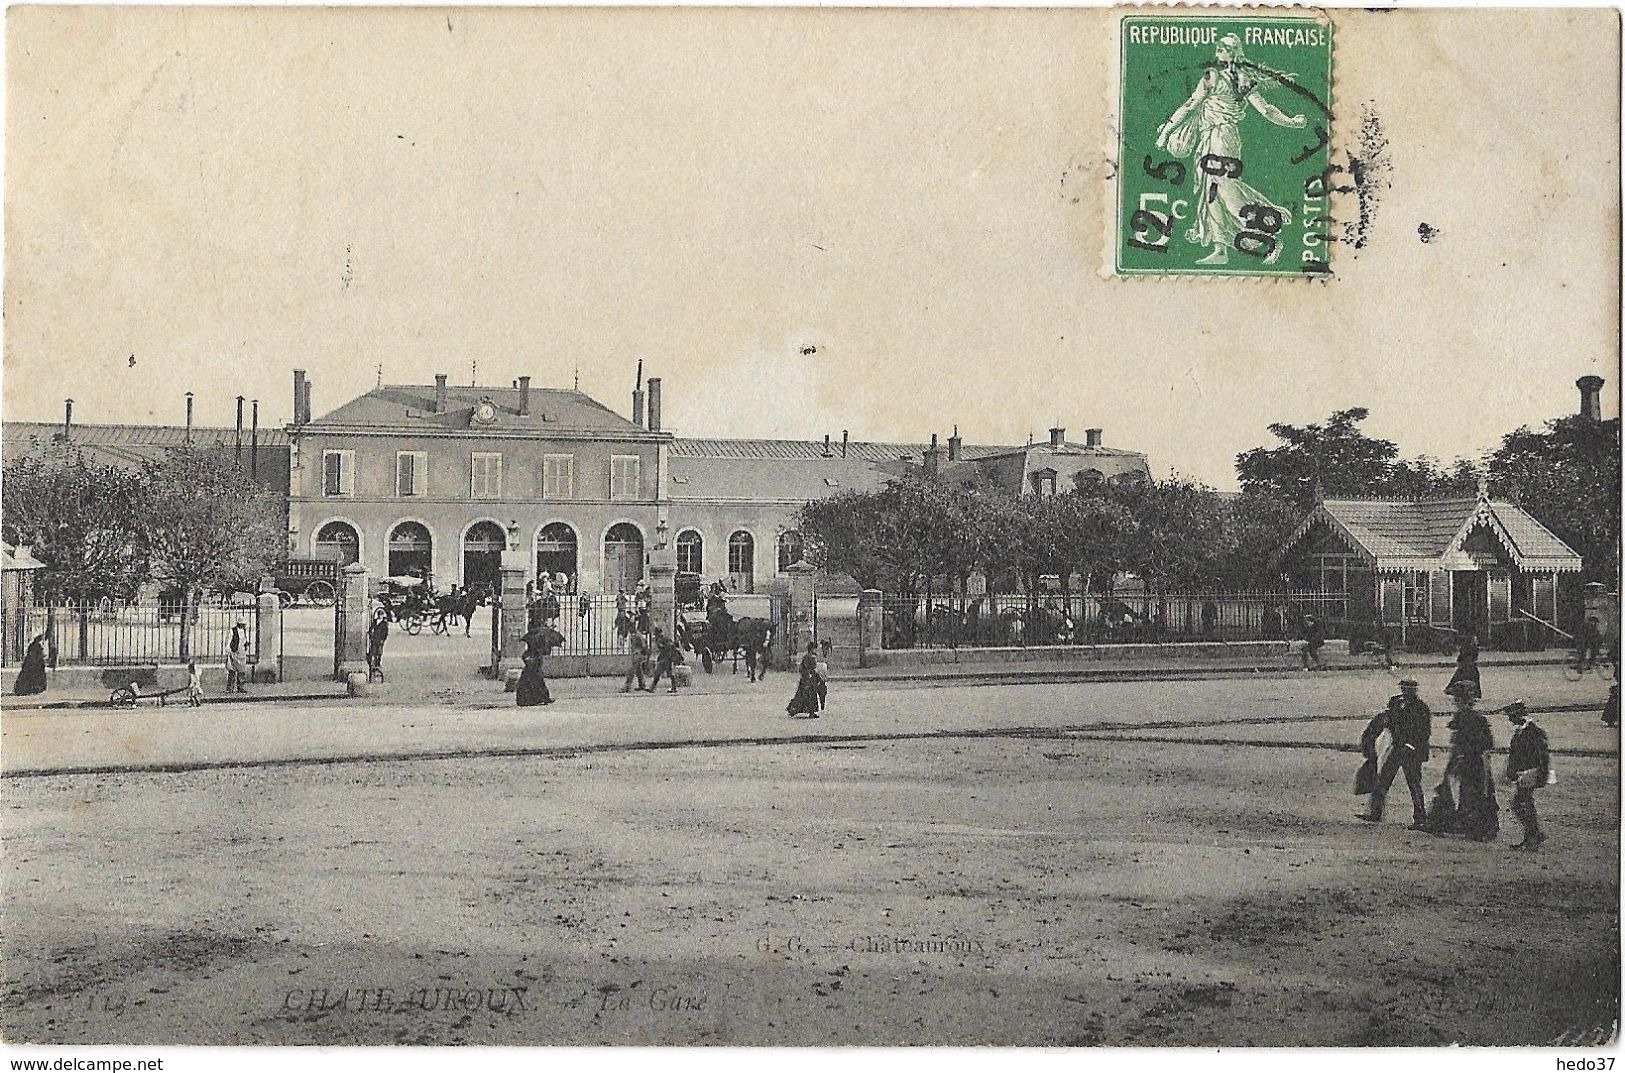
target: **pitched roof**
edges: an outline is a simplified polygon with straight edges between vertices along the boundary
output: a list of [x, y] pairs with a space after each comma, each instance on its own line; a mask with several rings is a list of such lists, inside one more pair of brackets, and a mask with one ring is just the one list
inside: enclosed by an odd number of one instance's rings
[[1460, 552], [1462, 541], [1470, 530], [1484, 524], [1500, 538], [1510, 557], [1521, 569], [1580, 570], [1581, 557], [1519, 506], [1512, 503], [1483, 498], [1435, 500], [1327, 500], [1318, 505], [1286, 542], [1287, 551], [1321, 522], [1328, 523], [1378, 569], [1427, 569], [1444, 567], [1446, 558]]
[[[90, 461], [108, 465], [133, 466], [155, 459], [186, 441], [186, 428], [182, 426], [74, 424], [70, 437]], [[0, 452], [9, 458], [24, 455], [53, 440], [63, 429], [60, 422], [19, 422], [0, 424]], [[235, 428], [193, 427], [192, 436], [193, 443], [232, 446], [237, 442]], [[260, 448], [287, 451], [290, 437], [280, 428], [262, 427], [257, 434]], [[244, 429], [242, 442], [245, 447], [250, 443], [251, 431]]]
[[[670, 453], [671, 458], [753, 459], [785, 459], [816, 460], [825, 458], [825, 443], [817, 440], [678, 438], [672, 442]], [[846, 458], [874, 462], [894, 462], [902, 458], [919, 459], [929, 445], [850, 440], [846, 445]], [[969, 460], [1011, 452], [1021, 448], [967, 444], [962, 447], [962, 458]], [[832, 441], [828, 447], [831, 458], [842, 459], [842, 444]]]
[[891, 476], [872, 463], [858, 458], [758, 459], [673, 456], [669, 456], [669, 495], [675, 500], [705, 499], [803, 502], [820, 499], [845, 491], [874, 491], [884, 486]]
[[437, 428], [452, 430], [474, 428], [473, 415], [477, 404], [488, 398], [500, 411], [493, 428], [603, 432], [649, 436], [650, 432], [579, 391], [532, 386], [529, 390], [529, 414], [519, 414], [521, 390], [509, 387], [447, 386], [447, 412], [435, 413], [437, 390], [436, 385], [385, 385], [376, 388], [311, 421], [307, 427], [333, 426], [423, 430]]

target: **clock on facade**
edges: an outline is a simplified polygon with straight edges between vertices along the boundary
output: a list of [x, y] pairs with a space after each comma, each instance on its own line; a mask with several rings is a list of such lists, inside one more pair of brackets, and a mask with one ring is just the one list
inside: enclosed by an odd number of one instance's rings
[[479, 402], [474, 411], [474, 419], [481, 423], [492, 423], [497, 417], [497, 408], [488, 398]]

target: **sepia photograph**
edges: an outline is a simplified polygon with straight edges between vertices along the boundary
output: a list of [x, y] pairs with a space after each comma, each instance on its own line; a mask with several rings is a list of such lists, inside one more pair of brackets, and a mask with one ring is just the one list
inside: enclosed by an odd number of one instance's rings
[[0, 434], [0, 1033], [8, 1058], [110, 1052], [153, 1064], [17, 1068], [184, 1069], [200, 1045], [333, 1066], [376, 1048], [1067, 1048], [1119, 1065], [1202, 1049], [1335, 1048], [1416, 1068], [1512, 1048], [1611, 1069], [1620, 1018], [1621, 20], [1618, 8], [1088, 7], [239, 7], [12, 5], [5, 14], [3, 383]]

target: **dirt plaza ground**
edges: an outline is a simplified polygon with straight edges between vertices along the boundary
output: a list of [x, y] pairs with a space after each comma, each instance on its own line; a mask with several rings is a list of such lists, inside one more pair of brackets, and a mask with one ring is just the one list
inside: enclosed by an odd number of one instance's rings
[[[791, 722], [782, 715], [790, 676], [772, 676], [763, 689], [727, 677], [704, 680], [694, 694], [620, 697], [604, 682], [561, 683], [549, 710], [511, 708], [511, 696], [469, 685], [409, 702], [402, 692], [367, 704], [211, 705], [197, 712], [128, 712], [119, 731], [99, 713], [7, 713], [3, 1031], [12, 1042], [1515, 1045], [1611, 1037], [1618, 1013], [1618, 737], [1598, 724], [1601, 682], [1564, 683], [1555, 667], [1504, 669], [1485, 676], [1491, 704], [1522, 694], [1552, 734], [1560, 781], [1543, 793], [1552, 840], [1538, 853], [1511, 850], [1518, 831], [1502, 790], [1502, 840], [1486, 846], [1407, 832], [1403, 793], [1374, 828], [1355, 821], [1350, 745], [1393, 678], [1377, 673], [1226, 681], [915, 688], [847, 683], [824, 720]], [[103, 771], [18, 776], [81, 755], [116, 757]], [[166, 757], [167, 771], [119, 771], [116, 751], [89, 744], [113, 736], [126, 756]]]

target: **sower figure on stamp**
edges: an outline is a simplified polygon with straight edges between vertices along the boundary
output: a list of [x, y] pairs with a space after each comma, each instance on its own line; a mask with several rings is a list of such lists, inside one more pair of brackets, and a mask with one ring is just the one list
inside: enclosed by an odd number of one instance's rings
[[1426, 808], [1422, 790], [1421, 771], [1428, 758], [1431, 732], [1431, 711], [1417, 694], [1418, 682], [1407, 678], [1400, 682], [1401, 693], [1391, 698], [1386, 709], [1371, 721], [1362, 737], [1362, 749], [1368, 758], [1374, 758], [1376, 740], [1385, 729], [1390, 735], [1391, 743], [1380, 769], [1376, 786], [1371, 796], [1369, 811], [1360, 818], [1372, 823], [1380, 822], [1384, 811], [1386, 794], [1399, 770], [1403, 769], [1413, 805], [1413, 829], [1422, 829], [1426, 820]]
[[1525, 837], [1512, 848], [1533, 850], [1547, 839], [1541, 830], [1534, 796], [1535, 790], [1553, 783], [1547, 735], [1544, 730], [1528, 718], [1527, 706], [1520, 699], [1507, 706], [1504, 713], [1515, 728], [1510, 742], [1506, 770], [1506, 779], [1517, 787], [1511, 805], [1511, 810], [1523, 827]]
[[[1176, 156], [1192, 159], [1197, 207], [1186, 239], [1195, 244], [1210, 247], [1210, 253], [1197, 264], [1216, 265], [1228, 263], [1228, 252], [1242, 232], [1257, 229], [1258, 218], [1267, 213], [1275, 214], [1276, 230], [1291, 220], [1290, 210], [1275, 203], [1243, 179], [1244, 170], [1240, 124], [1249, 104], [1268, 121], [1281, 127], [1300, 128], [1307, 126], [1306, 115], [1288, 116], [1263, 98], [1260, 89], [1263, 80], [1258, 66], [1247, 62], [1239, 36], [1225, 33], [1216, 44], [1216, 63], [1204, 72], [1189, 98], [1158, 128], [1156, 145]], [[1279, 258], [1279, 245], [1263, 257], [1266, 264]]]

